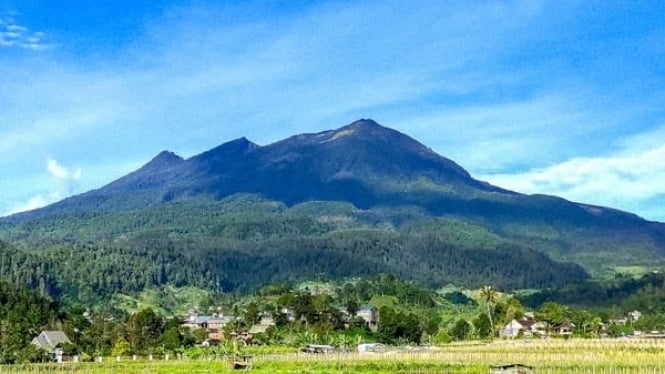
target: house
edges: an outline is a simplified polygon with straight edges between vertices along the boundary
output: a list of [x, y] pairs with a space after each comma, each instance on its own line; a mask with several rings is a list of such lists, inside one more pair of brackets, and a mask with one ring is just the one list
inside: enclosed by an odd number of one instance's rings
[[529, 374], [534, 372], [532, 367], [520, 364], [506, 364], [504, 365], [500, 365], [490, 366], [489, 374]]
[[66, 343], [73, 344], [64, 332], [60, 330], [53, 330], [51, 331], [43, 331], [36, 337], [32, 340], [31, 344], [35, 345], [40, 349], [42, 349], [50, 353], [55, 353], [55, 348], [60, 344], [64, 344]]
[[622, 316], [616, 319], [612, 319], [608, 321], [612, 324], [622, 326], [628, 325], [629, 323], [637, 321], [642, 317], [642, 313], [638, 310], [634, 310], [634, 311], [628, 313], [627, 316]]
[[575, 324], [571, 322], [565, 322], [560, 325], [556, 327], [556, 332], [560, 335], [566, 336], [567, 335], [572, 335], [574, 331], [575, 327]]
[[294, 310], [290, 308], [284, 307], [280, 310], [280, 313], [284, 315], [286, 319], [286, 321], [291, 322], [295, 322], [296, 318], [296, 314]]
[[513, 319], [500, 330], [500, 337], [505, 338], [515, 338], [521, 335], [526, 336], [545, 335], [545, 325], [542, 323], [535, 320], [533, 314], [528, 313], [519, 319]]
[[530, 326], [528, 326], [515, 319], [513, 319], [500, 330], [499, 335], [502, 338], [517, 338], [520, 334], [524, 334], [528, 331], [530, 331]]
[[192, 330], [196, 330], [202, 328], [206, 330], [207, 334], [207, 340], [218, 341], [222, 340], [223, 336], [222, 330], [225, 325], [232, 320], [232, 317], [215, 315], [209, 316], [192, 313], [182, 324], [182, 326], [190, 328]]
[[612, 324], [619, 326], [624, 326], [627, 324], [628, 320], [626, 317], [619, 317], [621, 318], [613, 319], [609, 320], [609, 323]]
[[361, 305], [357, 312], [355, 316], [362, 318], [365, 322], [367, 326], [370, 330], [375, 332], [378, 328], [378, 318], [379, 320], [378, 311], [374, 306], [368, 305]]

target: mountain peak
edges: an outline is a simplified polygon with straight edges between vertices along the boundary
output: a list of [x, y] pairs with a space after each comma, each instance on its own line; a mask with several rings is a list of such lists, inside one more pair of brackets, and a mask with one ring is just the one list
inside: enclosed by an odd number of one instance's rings
[[147, 171], [151, 171], [158, 170], [178, 165], [184, 161], [184, 159], [175, 153], [170, 151], [165, 150], [161, 152], [145, 165], [140, 170]]
[[249, 153], [261, 147], [244, 137], [241, 137], [222, 144], [208, 151], [202, 153], [192, 158], [195, 162], [212, 163], [226, 162], [229, 160]]
[[360, 129], [367, 128], [365, 129], [377, 128], [386, 129], [375, 121], [371, 119], [360, 119], [352, 123], [342, 128], [351, 128]]
[[357, 138], [375, 138], [390, 137], [392, 133], [397, 133], [397, 132], [381, 125], [371, 119], [360, 119], [350, 124], [337, 129], [338, 130], [329, 130], [315, 135], [316, 142], [328, 142], [350, 137]]

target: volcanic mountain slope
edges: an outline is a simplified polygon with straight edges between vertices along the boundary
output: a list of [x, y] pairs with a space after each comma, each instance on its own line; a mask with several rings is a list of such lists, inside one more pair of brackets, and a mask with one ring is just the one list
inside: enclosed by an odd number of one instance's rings
[[103, 187], [35, 211], [0, 219], [0, 238], [23, 250], [48, 251], [64, 243], [129, 248], [171, 248], [206, 264], [214, 264], [213, 272], [232, 287], [291, 278], [314, 272], [342, 277], [388, 271], [430, 283], [497, 283], [510, 287], [544, 286], [585, 277], [585, 272], [573, 265], [555, 262], [551, 259], [577, 262], [596, 275], [613, 270], [618, 266], [661, 266], [665, 257], [665, 225], [644, 220], [632, 214], [541, 195], [527, 196], [475, 180], [461, 167], [405, 135], [368, 120], [360, 120], [337, 130], [298, 135], [261, 147], [241, 137], [186, 160], [170, 152], [162, 152], [142, 168]]

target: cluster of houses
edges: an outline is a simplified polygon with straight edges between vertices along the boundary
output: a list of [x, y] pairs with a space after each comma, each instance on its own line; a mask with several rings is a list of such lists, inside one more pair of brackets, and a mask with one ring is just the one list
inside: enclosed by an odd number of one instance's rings
[[[203, 345], [207, 345], [221, 341], [230, 337], [224, 336], [224, 328], [227, 324], [236, 322], [236, 316], [219, 313], [208, 315], [200, 315], [198, 311], [192, 310], [186, 315], [182, 325], [189, 328], [193, 331], [199, 329], [205, 329], [206, 333], [206, 340]], [[344, 309], [340, 309], [343, 319], [348, 322], [354, 317], [360, 318], [371, 331], [376, 331], [378, 327], [379, 318], [377, 309], [370, 305], [361, 305], [353, 317]], [[259, 322], [253, 325], [245, 331], [237, 332], [235, 331], [229, 332], [234, 338], [247, 341], [257, 334], [266, 333], [268, 329], [276, 324], [274, 318], [268, 314], [263, 314]], [[287, 321], [291, 322], [295, 322], [297, 317], [295, 312], [288, 308], [283, 308], [280, 312], [286, 316]]]
[[[499, 332], [500, 338], [514, 338], [523, 336], [526, 337], [553, 335], [562, 336], [569, 336], [573, 334], [576, 327], [574, 323], [569, 320], [555, 326], [549, 326], [549, 332], [548, 327], [545, 323], [536, 320], [533, 313], [525, 313], [520, 319], [513, 319], [502, 328]], [[642, 316], [641, 312], [636, 310], [620, 318], [609, 321], [611, 324], [620, 325], [625, 325], [630, 321], [638, 321]], [[640, 331], [635, 331], [634, 335], [641, 335]], [[601, 324], [601, 329], [605, 330], [605, 325]]]
[[[528, 337], [533, 336], [544, 336], [547, 334], [546, 325], [542, 322], [537, 321], [532, 313], [525, 313], [523, 317], [519, 319], [513, 319], [502, 328], [499, 332], [499, 336], [502, 338], [514, 338], [522, 336]], [[573, 333], [574, 324], [569, 322], [559, 327], [557, 333], [561, 335], [569, 335]]]

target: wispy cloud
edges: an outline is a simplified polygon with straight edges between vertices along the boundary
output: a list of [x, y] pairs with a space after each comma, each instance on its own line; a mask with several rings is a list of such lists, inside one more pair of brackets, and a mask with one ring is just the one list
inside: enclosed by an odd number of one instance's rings
[[57, 179], [63, 181], [73, 181], [81, 179], [81, 167], [74, 170], [71, 170], [61, 165], [54, 159], [49, 159], [47, 163], [47, 168], [51, 175]]
[[82, 176], [82, 168], [78, 167], [73, 169], [62, 165], [56, 159], [50, 158], [46, 161], [46, 170], [50, 176], [50, 181], [41, 186], [39, 192], [23, 201], [14, 204], [7, 209], [2, 215], [8, 215], [20, 212], [36, 209], [58, 201], [70, 195], [75, 191]]
[[31, 50], [42, 50], [54, 48], [55, 45], [46, 41], [46, 36], [43, 32], [30, 30], [29, 28], [18, 23], [13, 16], [0, 16], [0, 47], [13, 47]]
[[[575, 158], [544, 168], [533, 169], [520, 173], [488, 174], [479, 177], [497, 185], [525, 193], [551, 194], [564, 197], [570, 200], [606, 206], [610, 206], [631, 211], [632, 210], [648, 208], [648, 202], [665, 197], [665, 165], [662, 161], [665, 157], [665, 144], [661, 141], [659, 146], [637, 152], [627, 153], [619, 152], [615, 155], [603, 157]], [[652, 218], [665, 219], [665, 214], [651, 210]]]

